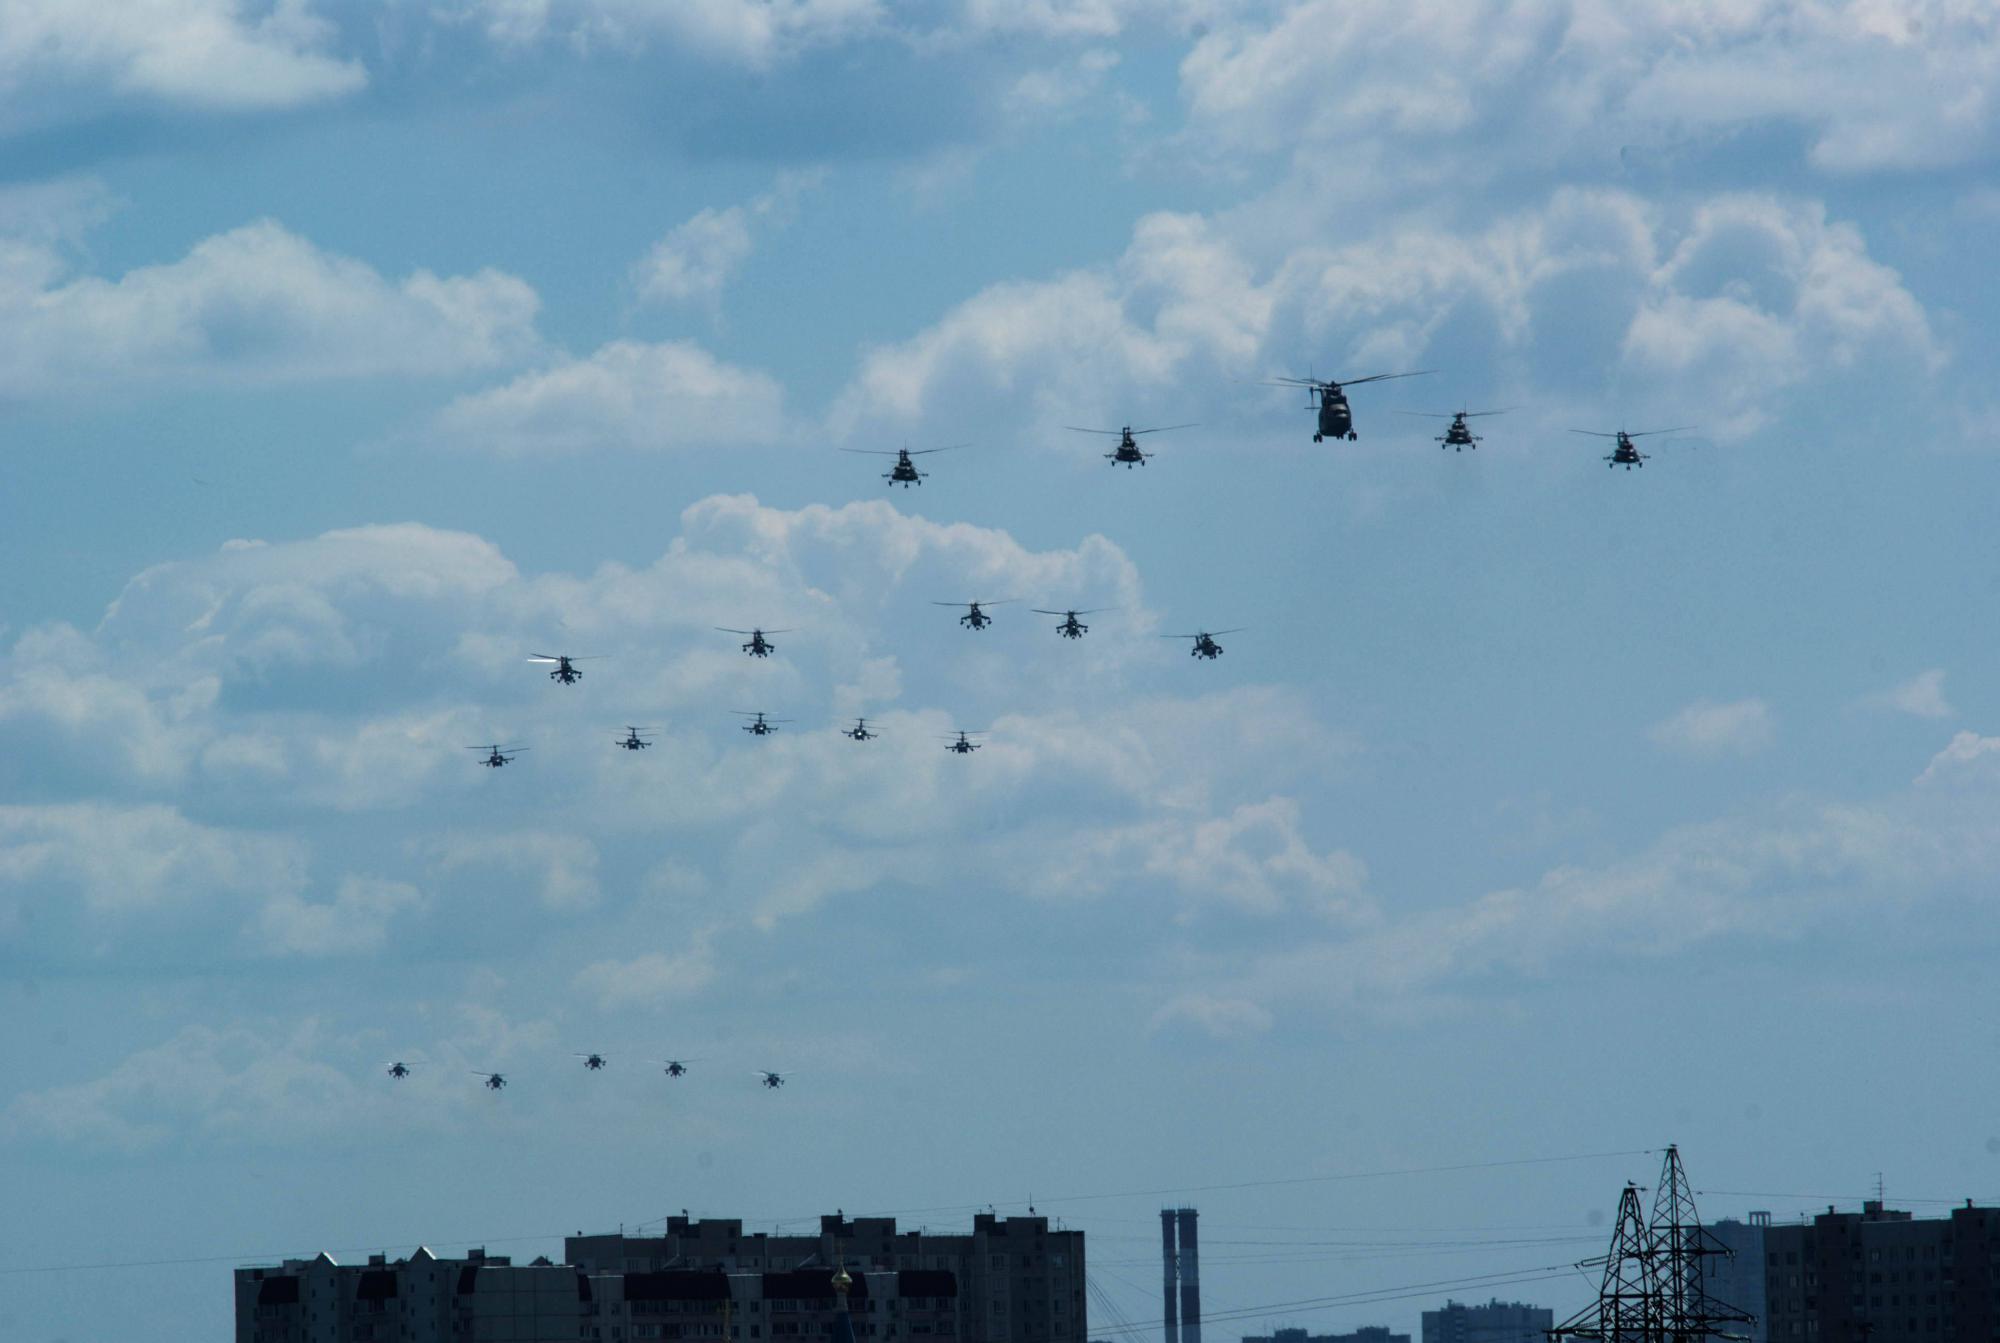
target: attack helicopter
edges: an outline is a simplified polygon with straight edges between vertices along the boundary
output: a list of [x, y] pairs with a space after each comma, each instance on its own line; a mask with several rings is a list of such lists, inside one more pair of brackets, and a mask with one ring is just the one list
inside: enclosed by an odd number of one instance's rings
[[1060, 615], [1066, 618], [1055, 627], [1061, 637], [1072, 639], [1080, 639], [1090, 628], [1087, 624], [1083, 624], [1077, 617], [1086, 614], [1095, 614], [1112, 608], [1094, 608], [1083, 610], [1056, 611], [1039, 608], [1030, 608], [1035, 613], [1049, 615]]
[[387, 1070], [387, 1074], [393, 1078], [400, 1080], [410, 1075], [411, 1070], [404, 1062], [396, 1061]]
[[657, 729], [636, 727], [627, 725], [627, 736], [613, 739], [616, 745], [629, 751], [636, 751], [645, 749], [653, 743], [639, 734], [645, 731], [656, 731]]
[[1192, 640], [1191, 656], [1212, 660], [1222, 655], [1225, 650], [1217, 641], [1217, 636], [1241, 631], [1245, 626], [1211, 632], [1205, 631], [1193, 634], [1173, 634], [1160, 636], [1169, 639], [1188, 638]]
[[1642, 467], [1649, 454], [1639, 451], [1632, 441], [1635, 437], [1683, 432], [1694, 427], [1688, 425], [1661, 430], [1628, 432], [1622, 429], [1614, 432], [1575, 430], [1571, 432], [1592, 436], [1616, 439], [1613, 451], [1604, 458], [1611, 469], [1623, 464], [1628, 471], [1635, 466]]
[[496, 1092], [506, 1088], [507, 1082], [503, 1075], [496, 1073], [488, 1073], [477, 1070], [469, 1070], [475, 1075], [485, 1078], [483, 1085], [488, 1089]]
[[983, 730], [973, 731], [957, 730], [955, 739], [947, 734], [943, 739], [948, 743], [945, 749], [953, 753], [964, 755], [969, 754], [981, 748], [982, 744], [970, 741], [969, 737], [986, 734]]
[[497, 744], [489, 746], [469, 746], [464, 749], [489, 751], [489, 755], [479, 763], [492, 768], [501, 768], [516, 758], [520, 754], [532, 748], [525, 746], [508, 746], [504, 748]]
[[555, 664], [554, 669], [549, 672], [550, 678], [564, 685], [573, 685], [583, 677], [583, 671], [573, 665], [580, 660], [593, 660], [567, 655], [542, 655], [538, 654], [528, 657], [529, 662], [545, 664]]
[[[762, 658], [767, 657], [774, 651], [776, 646], [768, 641], [765, 631], [755, 628], [749, 631], [724, 627], [714, 627], [717, 631], [748, 636], [749, 641], [741, 645], [742, 651], [751, 656]], [[774, 634], [792, 632], [788, 629], [774, 629], [768, 633]]]
[[1142, 451], [1135, 442], [1135, 435], [1160, 432], [1197, 426], [1193, 423], [1141, 429], [1135, 430], [1128, 425], [1118, 430], [1097, 429], [1074, 426], [1064, 426], [1072, 431], [1119, 437], [1120, 441], [1112, 451], [1105, 454], [1106, 459], [1114, 464], [1124, 464], [1129, 468], [1145, 464], [1154, 454]]
[[930, 604], [951, 607], [964, 606], [968, 608], [967, 613], [959, 617], [959, 624], [973, 630], [982, 630], [993, 622], [991, 617], [985, 614], [982, 608], [1014, 602], [1019, 599], [1004, 599], [999, 601], [946, 602], [934, 601]]
[[761, 1085], [767, 1089], [776, 1090], [784, 1085], [788, 1077], [794, 1074], [781, 1074], [777, 1072], [765, 1070], [758, 1070]]
[[968, 443], [935, 448], [912, 450], [905, 447], [894, 451], [845, 448], [841, 451], [873, 455], [895, 455], [897, 460], [883, 478], [891, 484], [902, 484], [906, 489], [913, 484], [919, 485], [929, 473], [918, 471], [912, 460], [913, 456], [967, 447]]
[[602, 1070], [608, 1062], [602, 1055], [595, 1052], [588, 1053], [573, 1053], [573, 1056], [584, 1060], [584, 1066], [587, 1070], [594, 1071]]
[[690, 1063], [702, 1061], [698, 1059], [690, 1059], [688, 1060], [662, 1060], [665, 1074], [671, 1078], [679, 1078], [686, 1074]]
[[843, 735], [857, 742], [863, 742], [874, 739], [878, 735], [867, 728], [865, 717], [859, 717], [854, 727], [841, 730]]
[[1451, 422], [1443, 434], [1435, 440], [1443, 447], [1449, 447], [1461, 451], [1468, 447], [1476, 448], [1482, 437], [1471, 433], [1466, 421], [1470, 418], [1506, 413], [1506, 408], [1499, 409], [1476, 411], [1462, 410], [1450, 413], [1398, 411], [1402, 414], [1428, 418], [1448, 418]]
[[1381, 374], [1344, 381], [1322, 380], [1309, 376], [1304, 379], [1289, 377], [1266, 380], [1266, 385], [1305, 387], [1309, 393], [1309, 409], [1316, 409], [1318, 414], [1318, 428], [1314, 435], [1315, 444], [1329, 438], [1358, 441], [1350, 406], [1343, 388], [1382, 380], [1430, 374], [1434, 369], [1400, 373]]
[[742, 726], [742, 730], [755, 735], [771, 735], [777, 731], [777, 725], [796, 721], [789, 719], [768, 719], [764, 711], [731, 711], [741, 716], [750, 717], [753, 721]]

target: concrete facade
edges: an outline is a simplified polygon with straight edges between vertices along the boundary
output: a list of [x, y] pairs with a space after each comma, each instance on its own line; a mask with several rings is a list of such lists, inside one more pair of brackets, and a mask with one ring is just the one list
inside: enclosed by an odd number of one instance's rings
[[1937, 1343], [2000, 1339], [2000, 1208], [1963, 1206], [1946, 1218], [1920, 1219], [1870, 1200], [1859, 1213], [1826, 1212], [1806, 1224], [1773, 1224], [1763, 1229], [1765, 1290], [1768, 1319], [1762, 1336], [1776, 1343], [1813, 1339], [1814, 1343]]
[[237, 1343], [622, 1343], [626, 1340], [677, 1340], [746, 1343], [870, 1343], [956, 1343], [966, 1333], [956, 1279], [946, 1270], [849, 1271], [846, 1330], [835, 1327], [842, 1308], [831, 1269], [733, 1273], [718, 1270], [588, 1271], [576, 1265], [514, 1264], [482, 1254], [446, 1261], [422, 1249], [407, 1260], [388, 1261], [378, 1254], [362, 1265], [341, 1265], [323, 1254], [311, 1260], [237, 1270]]
[[776, 1272], [843, 1265], [850, 1273], [919, 1269], [951, 1273], [960, 1297], [958, 1324], [964, 1343], [1084, 1343], [1088, 1339], [1083, 1232], [1050, 1229], [1047, 1217], [977, 1215], [970, 1233], [940, 1234], [899, 1229], [895, 1218], [848, 1218], [838, 1213], [821, 1217], [818, 1234], [745, 1233], [740, 1219], [669, 1217], [660, 1236], [601, 1234], [565, 1238], [565, 1259], [586, 1272], [632, 1272], [699, 1269]]
[[1546, 1332], [1555, 1325], [1552, 1309], [1517, 1303], [1504, 1303], [1494, 1299], [1483, 1305], [1471, 1305], [1450, 1301], [1441, 1309], [1423, 1312], [1421, 1323], [1422, 1343], [1544, 1343]]

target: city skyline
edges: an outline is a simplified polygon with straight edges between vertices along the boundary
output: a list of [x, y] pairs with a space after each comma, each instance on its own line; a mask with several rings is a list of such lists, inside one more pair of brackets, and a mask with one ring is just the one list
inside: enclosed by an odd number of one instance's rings
[[[1442, 1299], [1519, 1295], [1568, 1318], [1593, 1290], [1579, 1273], [1490, 1292], [1469, 1280], [1601, 1254], [1623, 1188], [1679, 1143], [1707, 1217], [1796, 1219], [1876, 1197], [1921, 1212], [2000, 1198], [1989, 979], [2000, 824], [2000, 660], [1985, 615], [1993, 599], [2000, 12], [1968, 0], [1397, 0], [193, 0], [98, 6], [0, 4], [0, 1014], [0, 1179], [35, 1216], [0, 1225], [0, 1333], [41, 1342], [107, 1330], [206, 1338], [225, 1328], [237, 1263], [347, 1249], [557, 1254], [563, 1235], [695, 1209], [778, 1227], [840, 1208], [952, 1220], [1035, 1207], [1089, 1233], [1107, 1320], [1158, 1317], [1160, 1207], [1200, 1208], [1203, 1312], [1215, 1328], [1416, 1326]], [[1356, 438], [1318, 441], [1312, 390], [1284, 379], [1346, 379]], [[1233, 1316], [1432, 1282], [1430, 1298]], [[1595, 434], [1671, 429], [1627, 472]], [[941, 448], [906, 489], [879, 452]], [[1124, 425], [1151, 459], [1106, 461]], [[1439, 443], [1459, 409], [1479, 441]]]

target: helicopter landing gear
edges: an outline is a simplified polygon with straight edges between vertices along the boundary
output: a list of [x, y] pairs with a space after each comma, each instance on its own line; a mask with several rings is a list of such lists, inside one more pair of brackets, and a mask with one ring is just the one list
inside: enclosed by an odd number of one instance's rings
[[1358, 441], [1358, 432], [1351, 431], [1346, 435], [1346, 439], [1350, 442], [1354, 442]]
[[1316, 443], [1323, 443], [1323, 434], [1315, 433], [1312, 440]]

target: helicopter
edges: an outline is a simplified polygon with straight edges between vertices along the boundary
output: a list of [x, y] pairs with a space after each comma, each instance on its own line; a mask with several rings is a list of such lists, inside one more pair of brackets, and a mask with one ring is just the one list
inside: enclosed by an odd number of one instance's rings
[[410, 1075], [411, 1070], [404, 1062], [396, 1061], [387, 1070], [387, 1074], [393, 1078], [400, 1080]]
[[500, 768], [512, 761], [521, 753], [532, 748], [525, 746], [509, 746], [504, 748], [496, 744], [491, 746], [469, 746], [464, 749], [489, 751], [488, 756], [479, 763], [492, 768]]
[[482, 1076], [485, 1080], [483, 1084], [487, 1089], [497, 1092], [505, 1088], [507, 1083], [503, 1075], [496, 1073], [487, 1073], [476, 1070], [469, 1070], [475, 1075]]
[[653, 731], [657, 729], [648, 728], [644, 729], [627, 725], [627, 735], [622, 738], [614, 738], [615, 744], [620, 747], [629, 751], [636, 751], [645, 749], [652, 744], [651, 740], [640, 736], [641, 731]]
[[1000, 601], [944, 602], [935, 601], [930, 604], [953, 607], [963, 605], [968, 608], [967, 613], [959, 617], [959, 624], [973, 630], [982, 630], [993, 622], [991, 617], [985, 614], [981, 607], [1010, 603], [1019, 599], [1004, 599]]
[[1205, 631], [1194, 634], [1161, 635], [1165, 638], [1188, 638], [1192, 640], [1191, 656], [1212, 660], [1222, 655], [1224, 649], [1216, 640], [1217, 635], [1239, 632], [1243, 627], [1219, 630], [1212, 633]]
[[565, 655], [538, 655], [530, 655], [527, 661], [544, 664], [555, 663], [555, 668], [549, 674], [550, 678], [564, 685], [573, 685], [582, 678], [583, 672], [572, 664], [587, 659]]
[[969, 738], [976, 735], [984, 735], [984, 731], [972, 731], [958, 730], [955, 739], [948, 736], [944, 738], [948, 743], [945, 749], [951, 752], [963, 755], [971, 753], [981, 748], [982, 744], [971, 742]]
[[1452, 421], [1443, 434], [1436, 439], [1442, 447], [1451, 447], [1459, 451], [1469, 447], [1476, 449], [1477, 442], [1483, 441], [1480, 436], [1472, 434], [1466, 422], [1468, 418], [1494, 415], [1505, 413], [1505, 409], [1484, 410], [1476, 412], [1463, 409], [1457, 412], [1445, 413], [1402, 411], [1397, 413], [1429, 418], [1447, 418]]
[[1668, 429], [1648, 431], [1628, 432], [1622, 429], [1614, 432], [1575, 430], [1570, 431], [1591, 436], [1616, 439], [1613, 451], [1604, 458], [1612, 469], [1621, 464], [1629, 471], [1635, 466], [1643, 467], [1643, 462], [1651, 455], [1639, 451], [1632, 441], [1635, 437], [1681, 432], [1693, 426], [1681, 426]]
[[603, 1069], [606, 1065], [607, 1061], [602, 1055], [595, 1052], [586, 1054], [574, 1052], [573, 1056], [584, 1060], [584, 1066], [587, 1070], [594, 1071]]
[[1151, 433], [1196, 426], [1192, 423], [1135, 430], [1128, 425], [1118, 430], [1109, 430], [1069, 426], [1064, 426], [1072, 431], [1120, 437], [1120, 442], [1112, 451], [1105, 454], [1106, 459], [1115, 464], [1125, 464], [1129, 468], [1144, 464], [1153, 454], [1142, 451], [1135, 442], [1135, 435]]
[[743, 730], [754, 735], [772, 735], [777, 729], [777, 725], [794, 721], [790, 719], [768, 719], [763, 711], [732, 711], [742, 716], [751, 717], [753, 722], [741, 725]]
[[1320, 380], [1310, 376], [1304, 379], [1289, 377], [1267, 380], [1265, 385], [1300, 386], [1309, 390], [1309, 408], [1316, 408], [1318, 413], [1318, 428], [1314, 435], [1315, 444], [1328, 437], [1358, 441], [1358, 433], [1354, 430], [1351, 409], [1343, 388], [1381, 380], [1430, 374], [1434, 369], [1413, 372], [1372, 375], [1346, 381]]
[[[762, 658], [767, 657], [775, 650], [775, 645], [768, 641], [763, 630], [754, 628], [750, 631], [746, 631], [724, 627], [715, 627], [718, 631], [749, 636], [749, 641], [740, 646], [742, 650], [749, 655]], [[774, 634], [791, 632], [787, 629], [776, 629], [769, 632]]]
[[858, 718], [855, 726], [849, 729], [843, 729], [842, 734], [855, 741], [862, 742], [874, 739], [878, 735], [868, 730], [865, 718]]
[[1093, 614], [1111, 608], [1095, 608], [1084, 610], [1057, 611], [1038, 608], [1030, 608], [1035, 613], [1049, 615], [1061, 615], [1066, 618], [1055, 627], [1060, 636], [1070, 639], [1079, 639], [1089, 630], [1089, 626], [1079, 621], [1078, 617], [1085, 614]]
[[776, 1090], [784, 1085], [788, 1075], [766, 1070], [759, 1070], [761, 1085], [767, 1089]]
[[882, 477], [891, 484], [901, 483], [906, 489], [913, 484], [919, 485], [929, 473], [918, 471], [911, 459], [915, 455], [921, 455], [970, 446], [965, 444], [959, 444], [935, 448], [912, 450], [905, 447], [894, 451], [844, 448], [843, 451], [873, 455], [893, 455], [898, 458], [890, 470]]
[[689, 1063], [702, 1061], [698, 1059], [688, 1060], [663, 1060], [665, 1074], [671, 1078], [679, 1078], [687, 1072]]

